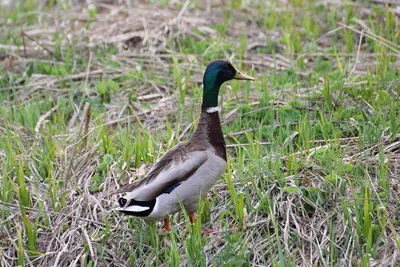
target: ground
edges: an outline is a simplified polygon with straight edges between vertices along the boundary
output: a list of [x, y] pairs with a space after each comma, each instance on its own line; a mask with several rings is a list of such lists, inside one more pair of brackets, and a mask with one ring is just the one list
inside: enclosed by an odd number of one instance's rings
[[[400, 28], [399, 24], [400, 4], [394, 0], [330, 1], [303, 0], [237, 1], [220, 0], [198, 1], [27, 0], [23, 1], [3, 1], [0, 15], [0, 265], [5, 266], [207, 266], [352, 266], [400, 266], [400, 118]], [[165, 234], [160, 223], [146, 223], [139, 219], [128, 217], [115, 211], [117, 195], [112, 193], [122, 185], [142, 178], [153, 163], [174, 145], [189, 138], [197, 122], [202, 92], [202, 76], [207, 64], [215, 59], [229, 59], [238, 69], [256, 78], [254, 82], [233, 81], [224, 85], [220, 97], [221, 116], [229, 157], [228, 169], [202, 203], [196, 224], [191, 225], [184, 211], [171, 218], [173, 231]], [[214, 229], [213, 233], [202, 236], [201, 229]]]

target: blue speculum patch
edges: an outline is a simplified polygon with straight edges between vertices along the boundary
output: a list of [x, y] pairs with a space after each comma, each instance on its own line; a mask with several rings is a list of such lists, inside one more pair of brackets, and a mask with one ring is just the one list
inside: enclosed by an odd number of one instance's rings
[[178, 184], [175, 184], [166, 189], [163, 193], [165, 193], [169, 194], [176, 188], [180, 185], [182, 184], [180, 183], [176, 183]]

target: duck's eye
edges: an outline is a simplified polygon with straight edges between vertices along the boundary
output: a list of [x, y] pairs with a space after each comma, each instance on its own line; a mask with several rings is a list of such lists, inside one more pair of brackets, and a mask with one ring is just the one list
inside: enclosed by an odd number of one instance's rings
[[224, 67], [225, 68], [227, 69], [229, 66], [228, 64], [225, 64]]

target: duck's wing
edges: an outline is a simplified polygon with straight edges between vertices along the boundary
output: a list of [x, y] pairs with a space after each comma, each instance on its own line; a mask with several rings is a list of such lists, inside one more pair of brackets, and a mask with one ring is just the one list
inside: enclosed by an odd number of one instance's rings
[[194, 145], [191, 143], [185, 143], [183, 144], [179, 144], [171, 149], [162, 157], [159, 160], [151, 169], [145, 178], [132, 184], [128, 184], [120, 188], [116, 193], [130, 192], [124, 197], [128, 199], [133, 199], [141, 201], [147, 201], [152, 200], [161, 194], [167, 192], [170, 188], [178, 185], [191, 177], [207, 159], [206, 147], [201, 145]]

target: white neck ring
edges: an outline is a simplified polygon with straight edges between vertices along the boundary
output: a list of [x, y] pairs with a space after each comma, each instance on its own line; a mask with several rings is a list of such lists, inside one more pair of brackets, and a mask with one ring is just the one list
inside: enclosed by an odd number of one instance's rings
[[217, 107], [211, 107], [206, 109], [207, 114], [208, 113], [211, 113], [220, 112], [221, 110], [219, 106], [215, 106]]

